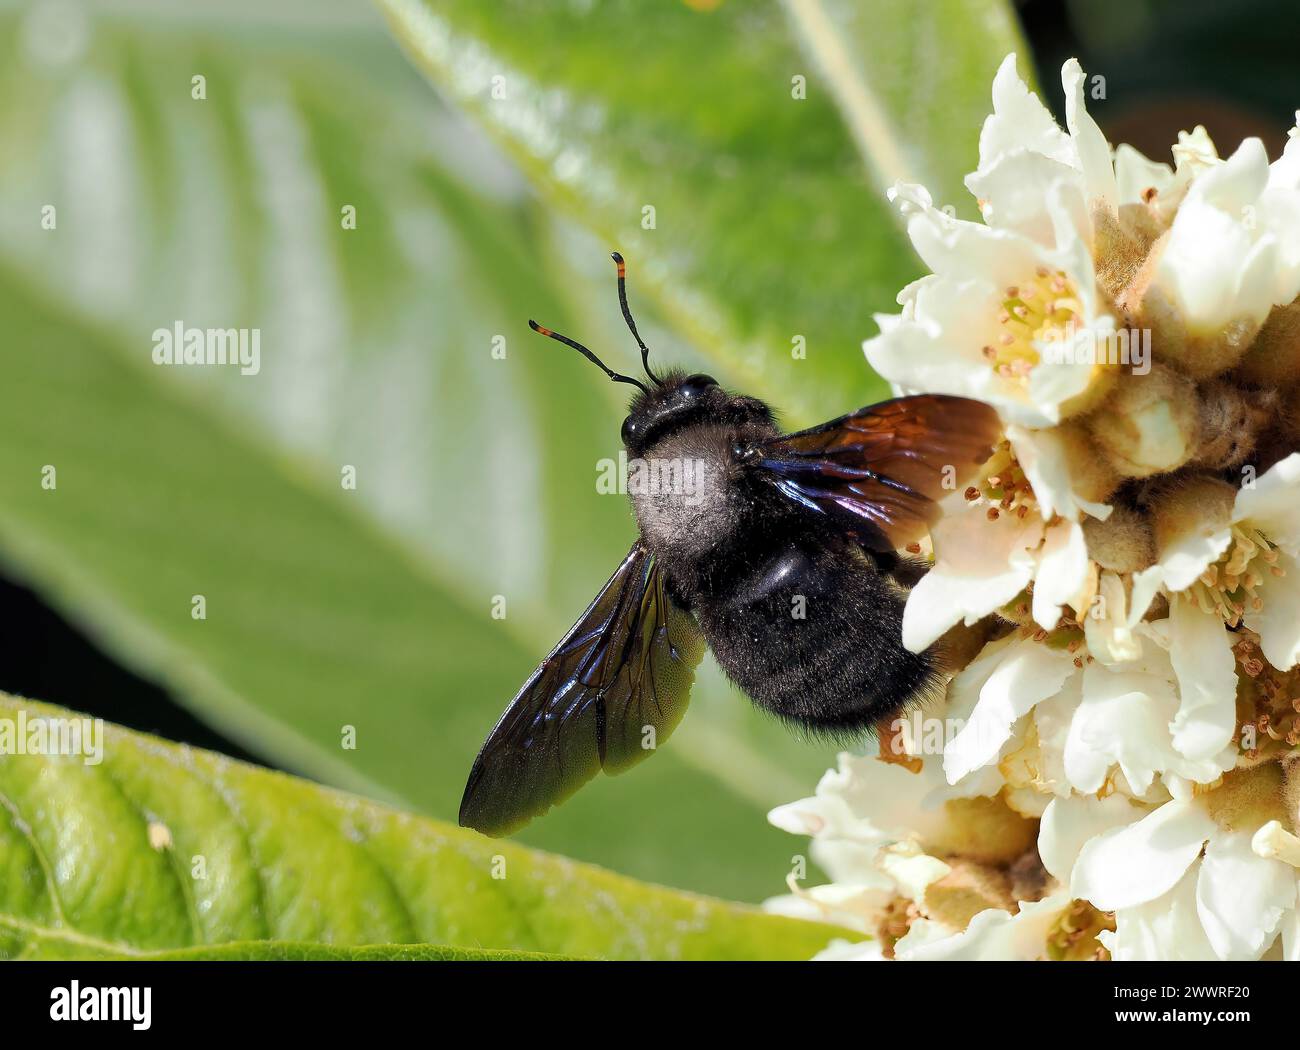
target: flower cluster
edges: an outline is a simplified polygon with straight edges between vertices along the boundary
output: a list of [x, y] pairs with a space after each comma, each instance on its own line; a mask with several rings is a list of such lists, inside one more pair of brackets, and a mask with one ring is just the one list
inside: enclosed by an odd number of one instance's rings
[[812, 797], [774, 810], [775, 825], [813, 838], [813, 856], [833, 881], [768, 902], [770, 909], [830, 919], [868, 936], [825, 953], [848, 958], [1300, 958], [1300, 198], [1300, 128], [1274, 163], [1254, 138], [1222, 160], [1203, 128], [1179, 135], [1171, 167], [1107, 142], [1085, 107], [1085, 74], [1073, 59], [1062, 68], [1068, 127], [1063, 131], [1017, 75], [1014, 54], [998, 69], [975, 172], [966, 178], [985, 222], [956, 220], [917, 185], [898, 184], [890, 192], [930, 273], [900, 292], [901, 314], [877, 317], [881, 335], [864, 344], [869, 363], [901, 393], [957, 393], [997, 407], [1006, 435], [975, 484], [952, 497], [932, 535], [933, 565], [906, 603], [903, 642], [916, 652], [936, 644], [953, 658], [944, 706], [923, 707], [881, 733], [881, 757], [843, 756]]

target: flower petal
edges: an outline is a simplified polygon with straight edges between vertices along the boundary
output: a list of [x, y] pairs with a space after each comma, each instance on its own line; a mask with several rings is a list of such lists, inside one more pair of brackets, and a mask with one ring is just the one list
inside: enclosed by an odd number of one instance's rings
[[1036, 902], [1020, 902], [1018, 913], [1014, 915], [1000, 909], [989, 909], [975, 914], [964, 931], [945, 938], [911, 941], [910, 937], [900, 940], [895, 949], [897, 959], [904, 961], [938, 960], [971, 961], [1039, 960], [1046, 956], [1048, 936], [1071, 901], [1066, 893], [1057, 893]]
[[1117, 203], [1118, 195], [1110, 148], [1097, 124], [1087, 112], [1084, 96], [1085, 75], [1077, 60], [1072, 58], [1064, 63], [1061, 73], [1062, 85], [1065, 93], [1067, 124], [1076, 149], [1090, 199], [1102, 200], [1113, 210]]
[[1116, 912], [1116, 932], [1098, 935], [1116, 961], [1152, 961], [1163, 962], [1213, 960], [1216, 956], [1199, 919], [1196, 904], [1197, 865], [1192, 865], [1169, 893], [1135, 907], [1122, 908]]
[[1034, 574], [1034, 550], [1040, 545], [1044, 526], [1034, 514], [1023, 520], [1005, 514], [995, 521], [988, 521], [982, 508], [942, 518], [931, 531], [936, 553], [936, 564], [914, 587], [905, 606], [902, 632], [904, 645], [915, 653], [924, 650], [960, 620], [970, 625], [1009, 601], [1023, 590]]
[[1264, 574], [1261, 583], [1257, 585], [1256, 592], [1262, 603], [1261, 610], [1248, 609], [1244, 618], [1247, 626], [1259, 634], [1261, 648], [1269, 663], [1281, 670], [1288, 670], [1300, 663], [1300, 560], [1279, 551], [1276, 567], [1285, 575], [1279, 577], [1269, 573]]
[[1249, 521], [1273, 542], [1281, 546], [1294, 556], [1300, 555], [1300, 452], [1296, 452], [1279, 461], [1248, 485], [1244, 485], [1237, 493], [1233, 510], [1233, 522]]
[[1078, 183], [1081, 195], [1082, 179], [1074, 168], [1037, 152], [1020, 149], [998, 156], [989, 166], [967, 176], [964, 184], [978, 200], [983, 217], [989, 225], [1018, 231], [1046, 248], [1056, 247], [1056, 230], [1048, 205], [1048, 187], [1059, 181]]
[[1268, 157], [1259, 139], [1246, 139], [1228, 160], [1194, 180], [1175, 217], [1167, 241], [1156, 265], [1155, 282], [1171, 296], [1191, 331], [1215, 333], [1244, 317], [1257, 323], [1264, 319], [1272, 305], [1274, 240], [1258, 240], [1259, 222], [1245, 218], [1254, 215], [1257, 200], [1268, 179]]
[[1133, 824], [1103, 833], [1085, 844], [1080, 852], [1072, 874], [1071, 891], [1074, 897], [1088, 901], [1103, 911], [1130, 908], [1156, 899], [1174, 887], [1198, 856], [1204, 843], [1217, 830], [1214, 821], [1201, 807], [1192, 802], [1170, 801]]
[[[883, 894], [884, 901], [874, 917], [867, 914], [856, 901], [847, 901], [848, 907], [838, 907], [836, 902], [824, 898], [812, 890], [772, 897], [762, 902], [761, 907], [767, 913], [805, 920], [835, 924], [847, 929], [856, 930], [867, 935], [873, 933], [878, 923], [879, 915], [890, 898], [889, 894]], [[830, 886], [815, 887], [815, 891], [829, 890]]]
[[906, 934], [894, 945], [895, 959], [905, 959], [918, 949], [931, 944], [943, 942], [951, 938], [956, 931], [944, 923], [924, 918], [917, 918], [910, 925]]
[[971, 772], [994, 761], [1002, 747], [1011, 737], [1012, 725], [1038, 702], [1057, 693], [1074, 669], [1070, 654], [1029, 640], [1025, 640], [1011, 647], [980, 690], [978, 703], [960, 731], [944, 750], [943, 764], [948, 783], [955, 783]]
[[1270, 165], [1269, 189], [1300, 189], [1300, 111], [1296, 111], [1296, 124], [1288, 133], [1288, 139], [1281, 157]]
[[1198, 783], [1211, 783], [1235, 762], [1235, 749], [1227, 745], [1217, 754], [1203, 758], [1189, 758], [1174, 748], [1169, 728], [1179, 708], [1173, 670], [1167, 655], [1153, 641], [1149, 630], [1142, 634], [1143, 648], [1140, 658], [1110, 667], [1095, 662], [1086, 665], [1083, 676], [1083, 698], [1074, 714], [1065, 748], [1065, 770], [1070, 783], [1079, 791], [1090, 794], [1103, 788], [1112, 765], [1117, 764], [1134, 795], [1143, 796], [1151, 789], [1157, 774], [1173, 773]]
[[1171, 594], [1180, 592], [1191, 586], [1202, 573], [1226, 551], [1232, 540], [1230, 524], [1207, 520], [1196, 527], [1165, 539], [1163, 548], [1156, 564], [1134, 575], [1128, 620], [1131, 627], [1143, 618], [1158, 591], [1162, 588]]
[[1296, 898], [1296, 871], [1284, 862], [1258, 857], [1251, 848], [1251, 833], [1241, 831], [1213, 836], [1206, 847], [1197, 884], [1197, 910], [1209, 940], [1219, 958], [1226, 960], [1257, 960], [1273, 940], [1284, 914], [1295, 906]]
[[1049, 521], [1054, 514], [1078, 522], [1083, 511], [1103, 521], [1110, 515], [1111, 507], [1082, 499], [1073, 491], [1069, 462], [1064, 443], [1058, 433], [1052, 430], [1035, 430], [1010, 423], [1006, 428], [1006, 435], [1024, 472], [1030, 483], [1042, 517]]
[[1063, 606], [1081, 593], [1087, 581], [1090, 562], [1082, 527], [1077, 522], [1061, 520], [1048, 526], [1038, 560], [1032, 603], [1033, 618], [1045, 631], [1057, 627]]
[[[1172, 688], [1150, 676], [1131, 674], [1111, 674], [1095, 662], [1083, 669], [1083, 699], [1073, 715], [1065, 748], [1065, 773], [1073, 788], [1084, 793], [1093, 793], [1101, 789], [1112, 766], [1123, 756], [1126, 775], [1137, 792], [1145, 791], [1157, 770], [1163, 768], [1168, 717], [1161, 709], [1173, 706]], [[1148, 690], [1162, 690], [1164, 703], [1152, 700]]]
[[1126, 796], [1115, 794], [1100, 799], [1090, 795], [1051, 799], [1041, 819], [1038, 842], [1039, 855], [1046, 870], [1063, 884], [1068, 885], [1080, 851], [1088, 841], [1110, 830], [1128, 825], [1141, 818], [1147, 811], [1134, 805]]
[[1040, 786], [1058, 796], [1070, 796], [1071, 788], [1065, 769], [1065, 753], [1070, 727], [1075, 712], [1081, 701], [1083, 676], [1079, 674], [1071, 677], [1057, 695], [1039, 703], [1034, 709], [1033, 718], [1038, 740], [1039, 758], [1038, 778]]
[[1088, 652], [1100, 662], [1111, 665], [1133, 661], [1141, 656], [1142, 644], [1134, 632], [1132, 619], [1127, 612], [1127, 597], [1122, 578], [1114, 571], [1104, 570], [1099, 575], [1097, 592], [1082, 620]]
[[1175, 176], [1167, 164], [1152, 161], [1135, 148], [1127, 144], [1121, 144], [1116, 148], [1115, 169], [1119, 204], [1144, 203], [1148, 190], [1155, 189], [1158, 198], [1172, 183]]
[[[916, 284], [901, 316], [876, 315], [882, 333], [862, 344], [870, 366], [883, 377], [910, 390], [952, 394], [994, 403], [997, 395], [995, 374], [980, 354], [980, 345], [996, 337], [992, 329], [999, 299], [994, 286], [983, 280], [958, 281], [932, 276]], [[963, 332], [963, 339], [951, 339], [951, 332]]]
[[[1173, 600], [1171, 604], [1168, 626], [1171, 662], [1178, 679], [1180, 700], [1178, 709], [1170, 725], [1173, 746], [1189, 759], [1207, 759], [1215, 755], [1232, 741], [1236, 725], [1236, 662], [1232, 649], [1233, 639], [1219, 618], [1202, 612], [1187, 600]], [[1300, 625], [1295, 629], [1300, 637]]]
[[879, 940], [873, 939], [855, 943], [836, 938], [827, 948], [813, 956], [813, 961], [884, 961], [883, 944]]
[[1300, 911], [1292, 911], [1283, 918], [1281, 925], [1282, 959], [1286, 961], [1300, 961]]
[[888, 199], [898, 205], [906, 220], [909, 236], [918, 254], [934, 274], [959, 279], [977, 277], [990, 281], [995, 287], [1003, 287], [1032, 272], [1040, 262], [1040, 249], [1029, 239], [1014, 231], [991, 228], [980, 223], [958, 219], [934, 207], [929, 192], [917, 184], [899, 182], [888, 190]]
[[1042, 101], [1030, 91], [1016, 71], [1016, 56], [1013, 52], [1003, 60], [994, 78], [992, 92], [994, 114], [986, 118], [980, 135], [979, 152], [981, 170], [992, 164], [1003, 154], [1017, 150], [1030, 150], [1072, 167], [1076, 162], [1076, 153], [1070, 139], [1059, 127]]

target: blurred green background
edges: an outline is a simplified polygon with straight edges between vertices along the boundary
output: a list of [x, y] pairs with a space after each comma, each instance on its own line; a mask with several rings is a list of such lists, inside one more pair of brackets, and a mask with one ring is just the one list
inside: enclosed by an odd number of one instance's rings
[[[1233, 5], [1257, 31], [1225, 36], [1219, 5], [1162, 3], [836, 2], [485, 3], [467, 0], [253, 2], [249, 0], [0, 3], [0, 572], [0, 686], [453, 819], [470, 762], [502, 707], [602, 584], [635, 536], [625, 500], [596, 493], [597, 460], [617, 453], [624, 390], [525, 328], [529, 316], [587, 342], [615, 368], [631, 369], [636, 351], [618, 316], [608, 251], [627, 255], [632, 304], [657, 361], [706, 367], [725, 383], [773, 400], [790, 426], [805, 426], [879, 398], [884, 387], [864, 366], [859, 344], [919, 267], [883, 198], [896, 177], [921, 180], [962, 215], [974, 215], [960, 177], [973, 166], [993, 70], [1010, 49], [1031, 76], [1030, 36], [1049, 103], [1059, 108], [1058, 63], [1073, 53], [1108, 80], [1107, 99], [1091, 105], [1113, 139], [1132, 139], [1163, 160], [1193, 92], [1225, 152], [1246, 132], [1279, 147], [1297, 101], [1295, 52], [1280, 48], [1277, 5]], [[601, 778], [519, 836], [521, 840], [661, 882], [750, 901], [779, 892], [796, 844], [764, 823], [767, 808], [808, 793], [834, 754], [760, 717], [707, 660], [686, 720], [660, 755], [622, 778]], [[261, 329], [261, 373], [152, 365], [152, 331], [175, 325]], [[192, 596], [206, 597], [207, 619], [191, 618]], [[44, 466], [57, 467], [57, 489], [40, 486]]]

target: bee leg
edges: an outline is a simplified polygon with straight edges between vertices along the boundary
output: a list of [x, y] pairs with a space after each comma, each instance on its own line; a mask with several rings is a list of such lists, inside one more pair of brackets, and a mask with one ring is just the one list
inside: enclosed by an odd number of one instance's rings
[[897, 583], [905, 590], [910, 590], [929, 570], [929, 563], [924, 559], [903, 555], [893, 551], [881, 552], [862, 545], [862, 552], [882, 576], [888, 577]]

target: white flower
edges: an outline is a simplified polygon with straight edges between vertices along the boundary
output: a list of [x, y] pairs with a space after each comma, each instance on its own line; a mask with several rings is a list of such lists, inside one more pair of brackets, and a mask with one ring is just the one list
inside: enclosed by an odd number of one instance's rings
[[986, 647], [983, 653], [956, 677], [949, 687], [949, 715], [965, 721], [961, 729], [944, 749], [943, 766], [948, 781], [955, 784], [973, 772], [995, 763], [1013, 737], [1013, 729], [1020, 718], [1029, 713], [1039, 702], [1060, 694], [1075, 671], [1072, 654], [1063, 648], [1053, 648], [1029, 638], [1008, 640]]
[[814, 796], [775, 808], [768, 814], [769, 823], [791, 833], [813, 837], [812, 857], [837, 884], [892, 889], [897, 883], [876, 865], [881, 850], [897, 841], [934, 836], [947, 827], [946, 801], [995, 793], [1001, 785], [996, 777], [980, 782], [973, 780], [957, 789], [947, 784], [936, 763], [924, 763], [919, 773], [871, 757], [840, 753], [837, 768], [824, 773]]
[[1115, 959], [1258, 959], [1269, 947], [1287, 918], [1293, 922], [1297, 898], [1297, 870], [1290, 863], [1262, 854], [1251, 845], [1258, 828], [1221, 826], [1203, 798], [1170, 801], [1146, 813], [1131, 807], [1127, 814], [1115, 803], [1103, 815], [1086, 799], [1055, 800], [1039, 834], [1049, 841], [1043, 852], [1062, 868], [1069, 850], [1061, 845], [1087, 827], [1087, 831], [1128, 815], [1132, 822], [1105, 828], [1085, 841], [1068, 871], [1070, 894], [1116, 914], [1116, 931], [1101, 937]]
[[[765, 901], [766, 910], [795, 917], [815, 918], [873, 934], [891, 906], [901, 899], [921, 902], [928, 887], [953, 873], [950, 865], [925, 851], [926, 842], [949, 848], [953, 838], [954, 817], [947, 803], [996, 795], [1002, 783], [994, 769], [955, 788], [947, 784], [937, 762], [922, 762], [917, 772], [876, 758], [841, 753], [837, 769], [825, 773], [814, 796], [776, 808], [769, 815], [769, 821], [779, 829], [812, 837], [811, 856], [833, 881], [823, 886], [803, 887], [791, 876], [791, 893]], [[996, 833], [996, 821], [986, 827]]]
[[907, 648], [920, 652], [958, 622], [972, 624], [1009, 603], [1033, 581], [1035, 586], [1030, 608], [1034, 621], [1046, 630], [1057, 626], [1064, 605], [1080, 601], [1088, 585], [1089, 563], [1080, 520], [1084, 514], [1105, 520], [1111, 508], [1088, 499], [1074, 490], [1061, 437], [1049, 429], [1036, 431], [1013, 425], [1007, 427], [1008, 447], [996, 454], [987, 469], [997, 483], [989, 485], [997, 499], [974, 498], [965, 509], [944, 516], [932, 531], [936, 563], [913, 590], [904, 612], [903, 639]]
[[[1144, 616], [1157, 592], [1185, 597], [1171, 605], [1170, 627], [1174, 646], [1181, 645], [1185, 660], [1202, 662], [1205, 682], [1213, 684], [1221, 697], [1225, 684], [1224, 669], [1231, 670], [1231, 637], [1224, 627], [1242, 624], [1259, 634], [1263, 653], [1274, 667], [1286, 671], [1300, 661], [1300, 453], [1293, 453], [1237, 492], [1229, 510], [1202, 504], [1198, 512], [1174, 515], [1156, 564], [1134, 576], [1130, 625]], [[1187, 604], [1205, 615], [1189, 614]]]
[[869, 362], [900, 393], [941, 392], [981, 399], [999, 410], [1005, 435], [970, 488], [949, 498], [931, 535], [934, 564], [909, 593], [901, 626], [904, 645], [954, 661], [944, 707], [925, 710], [944, 731], [902, 730], [910, 755], [925, 755], [919, 775], [875, 760], [843, 758], [812, 799], [773, 811], [773, 823], [813, 837], [813, 853], [833, 881], [769, 903], [790, 914], [827, 917], [875, 937], [829, 948], [823, 958], [1018, 958], [1215, 959], [1300, 958], [1300, 507], [1300, 117], [1282, 156], [1272, 164], [1254, 138], [1223, 160], [1202, 126], [1179, 135], [1171, 168], [1122, 145], [1113, 152], [1085, 107], [1085, 74], [1073, 59], [1062, 67], [1066, 128], [1025, 88], [1009, 55], [993, 82], [993, 112], [981, 130], [978, 169], [967, 178], [984, 222], [961, 222], [917, 185], [897, 184], [890, 192], [930, 273], [899, 292], [900, 314], [877, 316], [881, 334], [863, 344]]
[[904, 612], [903, 642], [912, 651], [924, 650], [953, 625], [962, 621], [970, 625], [1014, 599], [1034, 577], [1037, 550], [1042, 546], [1046, 528], [1037, 514], [1024, 519], [1006, 514], [990, 522], [981, 506], [940, 519], [931, 532], [937, 561], [913, 590]]
[[895, 946], [895, 958], [905, 961], [948, 961], [1015, 960], [1032, 961], [1044, 958], [1049, 935], [1071, 903], [1069, 895], [1061, 892], [1035, 902], [1021, 902], [1016, 915], [1000, 909], [988, 909], [975, 915], [964, 930], [954, 934], [940, 924], [920, 919]]
[[[992, 84], [994, 113], [985, 120], [979, 143], [980, 167], [966, 179], [966, 185], [980, 202], [982, 214], [990, 225], [1017, 229], [1045, 243], [1051, 243], [1054, 229], [1041, 187], [1061, 183], [1089, 207], [1098, 203], [1113, 210], [1119, 200], [1115, 173], [1105, 138], [1086, 110], [1084, 99], [1084, 74], [1076, 59], [1067, 61], [1061, 70], [1062, 86], [1066, 97], [1068, 134], [1060, 129], [1042, 102], [1031, 93], [1016, 73], [1016, 55], [1005, 57]], [[1074, 216], [1091, 237], [1085, 211]]]
[[1162, 293], [1190, 333], [1216, 334], [1233, 324], [1260, 325], [1273, 306], [1291, 303], [1300, 292], [1300, 245], [1295, 238], [1300, 226], [1300, 176], [1293, 156], [1270, 167], [1263, 144], [1256, 138], [1247, 138], [1232, 156], [1192, 180], [1180, 205], [1157, 263], [1153, 287]]
[[[1228, 746], [1232, 725], [1214, 748], [1189, 754], [1180, 749], [1180, 729], [1195, 719], [1179, 698], [1179, 675], [1152, 630], [1139, 635], [1139, 658], [1114, 666], [1078, 660], [1067, 648], [1055, 648], [1030, 636], [990, 647], [954, 679], [949, 691], [951, 713], [959, 716], [975, 696], [964, 726], [944, 750], [944, 770], [951, 784], [1008, 756], [1023, 742], [1016, 737], [1018, 721], [1034, 712], [1036, 788], [1055, 795], [1098, 792], [1120, 774], [1129, 793], [1144, 797], [1164, 774], [1199, 783], [1211, 783], [1235, 764], [1235, 751]], [[1044, 719], [1038, 719], [1038, 707], [1048, 705]]]
[[1049, 246], [1015, 230], [995, 228], [955, 218], [936, 208], [923, 187], [901, 183], [890, 189], [890, 199], [901, 204], [913, 245], [933, 273], [905, 288], [898, 298], [904, 312], [896, 318], [878, 316], [882, 334], [863, 345], [874, 370], [901, 388], [947, 393], [974, 398], [994, 405], [1006, 419], [1037, 426], [1050, 425], [1087, 402], [1086, 394], [1104, 370], [1094, 363], [1053, 362], [1047, 367], [1040, 366], [1045, 354], [1064, 339], [1080, 332], [1104, 339], [1114, 328], [1114, 320], [1098, 296], [1091, 255], [1077, 228], [1083, 201], [1067, 182], [1036, 189], [1037, 195], [1046, 191], [1056, 239]]

